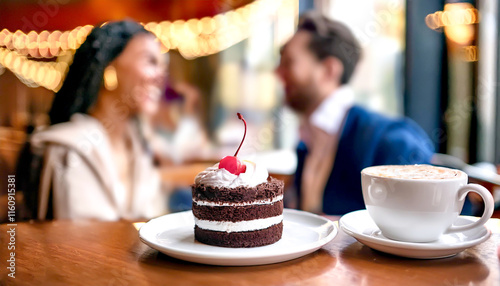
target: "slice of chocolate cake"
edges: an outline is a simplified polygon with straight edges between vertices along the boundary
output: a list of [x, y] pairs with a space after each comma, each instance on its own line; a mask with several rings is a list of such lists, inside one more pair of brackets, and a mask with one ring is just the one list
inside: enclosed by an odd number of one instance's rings
[[195, 220], [195, 239], [200, 242], [212, 245], [227, 247], [256, 247], [274, 243], [281, 239], [283, 228], [283, 196], [284, 182], [273, 178], [267, 179], [268, 175], [267, 170], [257, 167], [255, 163], [243, 161], [246, 166], [245, 172], [235, 175], [224, 169], [220, 169], [217, 164], [198, 174], [192, 187], [193, 201], [192, 209]]
[[269, 175], [267, 169], [250, 161], [240, 160], [237, 155], [245, 138], [247, 125], [242, 115], [238, 112], [237, 117], [245, 124], [245, 132], [242, 140], [234, 156], [226, 156], [218, 163], [199, 173], [195, 179], [195, 183], [192, 187], [192, 194], [193, 200], [192, 209], [195, 221], [195, 239], [203, 243], [219, 246], [236, 248], [243, 247], [255, 247], [271, 244], [281, 239], [283, 228], [283, 195], [284, 183], [271, 177], [268, 181]]

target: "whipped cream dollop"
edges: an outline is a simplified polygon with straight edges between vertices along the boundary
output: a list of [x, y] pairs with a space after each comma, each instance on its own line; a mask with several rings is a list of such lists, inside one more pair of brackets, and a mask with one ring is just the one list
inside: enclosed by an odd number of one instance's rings
[[243, 162], [246, 166], [246, 171], [237, 175], [231, 173], [223, 168], [219, 170], [219, 162], [213, 166], [206, 169], [198, 174], [195, 178], [195, 184], [202, 184], [208, 186], [234, 188], [240, 186], [254, 187], [262, 183], [266, 182], [269, 175], [267, 169], [250, 161], [243, 160]]

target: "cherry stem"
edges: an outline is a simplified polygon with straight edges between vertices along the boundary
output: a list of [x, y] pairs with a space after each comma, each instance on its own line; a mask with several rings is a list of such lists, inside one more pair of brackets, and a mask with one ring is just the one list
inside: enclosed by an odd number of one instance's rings
[[245, 139], [247, 131], [247, 124], [245, 120], [241, 114], [239, 113], [237, 113], [238, 119], [242, 120], [244, 124], [245, 128], [244, 135], [242, 140], [234, 156], [235, 157], [237, 157], [237, 155]]

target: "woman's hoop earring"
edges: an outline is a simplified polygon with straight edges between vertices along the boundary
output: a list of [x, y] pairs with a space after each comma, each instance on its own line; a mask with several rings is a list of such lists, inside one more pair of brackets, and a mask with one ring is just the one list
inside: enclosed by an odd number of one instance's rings
[[115, 90], [118, 86], [118, 80], [116, 70], [113, 66], [109, 65], [111, 66], [106, 67], [104, 71], [104, 77], [103, 75], [104, 83], [104, 87], [107, 89], [105, 90], [111, 91]]

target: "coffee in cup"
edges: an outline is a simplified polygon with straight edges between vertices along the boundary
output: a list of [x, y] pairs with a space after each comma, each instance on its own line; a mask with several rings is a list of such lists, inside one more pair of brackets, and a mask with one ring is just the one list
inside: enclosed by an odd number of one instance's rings
[[[385, 165], [369, 167], [362, 170], [362, 188], [364, 201], [368, 212], [385, 237], [396, 240], [410, 242], [429, 242], [437, 240], [443, 233], [459, 232], [471, 229], [482, 225], [491, 217], [494, 207], [494, 202], [489, 190], [477, 184], [467, 184], [467, 174], [459, 170], [428, 165]], [[465, 199], [468, 192], [478, 193], [483, 199], [485, 206], [483, 216], [474, 223], [458, 226], [453, 224], [462, 210]]]

